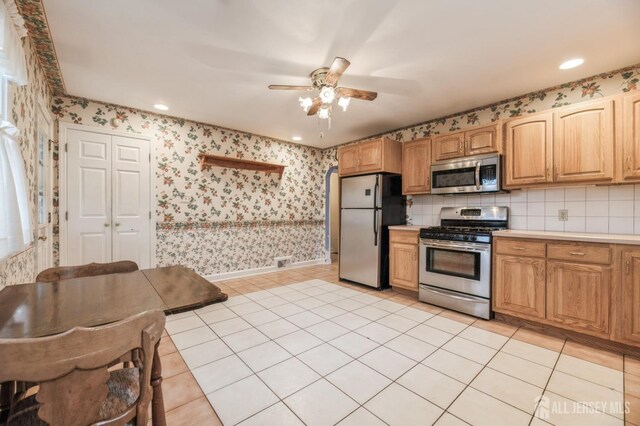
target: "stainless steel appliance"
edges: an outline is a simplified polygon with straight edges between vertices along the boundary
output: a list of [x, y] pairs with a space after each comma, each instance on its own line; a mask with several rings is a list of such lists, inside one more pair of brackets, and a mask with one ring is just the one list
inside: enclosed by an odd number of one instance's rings
[[431, 167], [431, 176], [432, 194], [448, 194], [478, 192], [497, 192], [501, 190], [501, 174], [500, 172], [501, 160], [499, 153], [479, 156], [469, 157], [434, 163]]
[[491, 267], [492, 231], [508, 228], [508, 207], [443, 207], [441, 211], [441, 226], [425, 228], [420, 230], [419, 300], [425, 302], [486, 319], [491, 318]]
[[376, 174], [341, 179], [341, 227], [340, 231], [339, 270], [340, 278], [381, 289], [388, 286], [388, 250], [388, 225], [403, 225], [406, 220], [402, 192], [402, 181], [400, 176]]

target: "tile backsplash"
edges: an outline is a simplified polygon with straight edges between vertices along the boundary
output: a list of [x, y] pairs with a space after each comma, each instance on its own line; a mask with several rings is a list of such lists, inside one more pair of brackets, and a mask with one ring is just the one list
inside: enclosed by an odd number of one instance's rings
[[[517, 190], [502, 194], [458, 195], [449, 196], [429, 195], [413, 196], [413, 205], [407, 208], [408, 221], [415, 225], [438, 225], [440, 220], [440, 208], [447, 206], [506, 206], [510, 208], [510, 229], [623, 234], [640, 234], [640, 185], [620, 185], [618, 186], [585, 186], [558, 188]], [[568, 221], [560, 221], [558, 210], [568, 210]]]

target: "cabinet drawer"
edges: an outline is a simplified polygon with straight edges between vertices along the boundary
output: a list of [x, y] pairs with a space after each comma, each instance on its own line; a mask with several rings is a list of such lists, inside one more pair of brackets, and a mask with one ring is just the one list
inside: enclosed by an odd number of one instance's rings
[[545, 258], [546, 250], [546, 243], [542, 242], [528, 241], [505, 239], [498, 239], [495, 241], [496, 247], [496, 253], [501, 254], [518, 256], [537, 257]]
[[564, 260], [603, 264], [611, 264], [611, 248], [607, 245], [594, 245], [568, 244], [548, 243], [548, 258], [556, 260]]
[[419, 231], [391, 230], [390, 231], [390, 241], [400, 243], [413, 244], [417, 245], [419, 242]]

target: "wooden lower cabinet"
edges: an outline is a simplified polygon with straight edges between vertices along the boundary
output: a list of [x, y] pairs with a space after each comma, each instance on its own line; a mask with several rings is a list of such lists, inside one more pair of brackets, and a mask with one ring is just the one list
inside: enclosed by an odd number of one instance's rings
[[497, 236], [493, 239], [495, 248], [493, 278], [493, 310], [498, 313], [619, 343], [640, 347], [640, 246], [570, 241], [544, 240], [533, 238], [508, 238]]
[[616, 307], [619, 312], [619, 323], [621, 327], [621, 336], [624, 341], [631, 343], [640, 344], [640, 249], [634, 250], [622, 250], [622, 272], [621, 287], [622, 299], [620, 304]]
[[547, 267], [546, 296], [546, 319], [562, 326], [568, 326], [576, 330], [598, 335], [609, 335], [609, 327], [610, 285], [611, 269], [605, 266], [566, 262], [548, 261]]
[[545, 280], [546, 260], [537, 258], [497, 255], [495, 259], [494, 282], [494, 311], [537, 319], [545, 318]]
[[390, 230], [390, 274], [389, 281], [391, 286], [414, 291], [418, 291], [418, 231], [411, 230], [407, 231], [403, 230]]

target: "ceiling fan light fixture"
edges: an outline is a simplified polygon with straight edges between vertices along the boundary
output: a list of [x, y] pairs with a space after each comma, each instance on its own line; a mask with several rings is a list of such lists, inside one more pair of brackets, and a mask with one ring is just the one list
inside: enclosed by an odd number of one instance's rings
[[334, 100], [336, 96], [336, 93], [334, 88], [330, 86], [323, 86], [320, 90], [319, 96], [323, 104], [331, 104]]
[[309, 97], [304, 98], [300, 97], [299, 96], [299, 101], [300, 105], [304, 110], [305, 112], [309, 112], [308, 111], [311, 106], [313, 102], [311, 98]]
[[318, 117], [321, 119], [328, 119], [330, 116], [330, 107], [328, 106], [322, 106], [318, 111]]
[[346, 111], [350, 103], [350, 98], [348, 97], [340, 97], [338, 101], [338, 105], [341, 107], [343, 111]]

